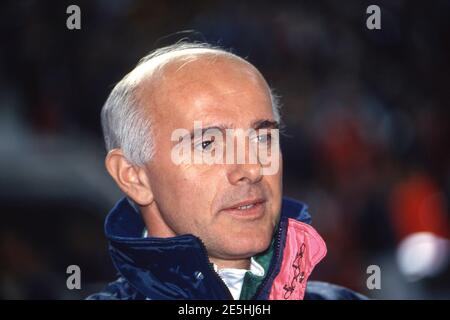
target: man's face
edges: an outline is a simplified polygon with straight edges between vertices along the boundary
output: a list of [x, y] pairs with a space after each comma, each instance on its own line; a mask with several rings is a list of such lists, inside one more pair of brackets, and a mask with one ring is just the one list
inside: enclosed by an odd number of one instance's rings
[[[244, 62], [224, 57], [204, 57], [188, 63], [174, 62], [166, 66], [162, 77], [155, 81], [142, 91], [141, 100], [149, 109], [152, 104], [151, 116], [155, 146], [155, 155], [146, 166], [155, 200], [154, 214], [160, 214], [165, 224], [177, 235], [192, 234], [197, 236], [205, 243], [209, 256], [229, 260], [247, 258], [266, 249], [269, 245], [280, 213], [282, 188], [281, 154], [278, 149], [272, 151], [278, 158], [280, 165], [276, 173], [271, 175], [261, 175], [261, 167], [258, 163], [230, 164], [198, 164], [191, 163], [177, 164], [172, 161], [171, 154], [176, 142], [171, 140], [172, 133], [177, 129], [184, 128], [190, 131], [194, 129], [194, 121], [202, 121], [203, 128], [210, 127], [237, 129], [257, 129], [257, 124], [274, 122], [270, 96], [266, 83], [256, 70]], [[192, 141], [192, 148], [205, 152], [201, 141]]]

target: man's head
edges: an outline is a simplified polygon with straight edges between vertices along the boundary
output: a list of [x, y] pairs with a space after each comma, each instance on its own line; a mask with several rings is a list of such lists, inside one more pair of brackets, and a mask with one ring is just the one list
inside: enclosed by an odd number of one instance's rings
[[[171, 156], [176, 144], [171, 138], [174, 131], [181, 128], [193, 131], [195, 121], [201, 121], [203, 128], [212, 127], [208, 132], [235, 133], [229, 137], [232, 142], [240, 138], [241, 133], [229, 129], [254, 129], [256, 136], [245, 137], [247, 144], [245, 159], [249, 159], [253, 144], [259, 148], [271, 138], [265, 134], [258, 135], [261, 129], [275, 129], [279, 120], [278, 106], [266, 82], [257, 69], [243, 59], [226, 51], [203, 44], [190, 44], [182, 43], [155, 51], [141, 61], [138, 66], [115, 86], [102, 110], [102, 122], [108, 154], [106, 160], [106, 168], [123, 192], [139, 206], [150, 236], [167, 237], [184, 234], [194, 234], [204, 242], [211, 260], [227, 266], [227, 262], [246, 259], [266, 249], [270, 243], [281, 210], [282, 172], [281, 165], [275, 174], [263, 175], [260, 162], [204, 163], [174, 163]], [[192, 150], [202, 153], [213, 152], [219, 140], [201, 135], [197, 142], [192, 134]], [[281, 154], [278, 149], [269, 151], [281, 162]]]

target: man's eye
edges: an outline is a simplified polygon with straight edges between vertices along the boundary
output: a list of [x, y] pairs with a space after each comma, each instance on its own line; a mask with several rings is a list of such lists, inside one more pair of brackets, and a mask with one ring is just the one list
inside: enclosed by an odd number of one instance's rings
[[268, 143], [271, 139], [271, 135], [269, 134], [262, 134], [264, 135], [260, 135], [256, 138], [258, 139], [258, 143], [264, 143], [262, 144]]
[[201, 142], [196, 144], [195, 147], [198, 150], [203, 151], [207, 151], [211, 150], [213, 144], [213, 140], [205, 140]]

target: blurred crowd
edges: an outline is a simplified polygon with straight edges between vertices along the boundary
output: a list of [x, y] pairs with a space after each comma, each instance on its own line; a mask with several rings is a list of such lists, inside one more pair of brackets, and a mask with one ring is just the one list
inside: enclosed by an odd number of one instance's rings
[[[103, 167], [105, 153], [100, 125], [100, 110], [113, 85], [149, 51], [184, 38], [220, 45], [246, 58], [260, 70], [281, 99], [284, 125], [282, 144], [284, 160], [284, 194], [307, 203], [315, 226], [326, 240], [329, 254], [313, 274], [314, 279], [334, 282], [364, 293], [373, 298], [450, 299], [450, 150], [448, 140], [450, 136], [450, 89], [450, 1], [302, 1], [252, 2], [196, 0], [191, 2], [153, 0], [44, 2], [23, 0], [0, 3], [0, 199], [2, 203], [0, 231], [0, 298], [40, 298], [71, 299], [81, 298], [100, 288], [116, 275], [108, 258], [102, 223], [109, 209], [121, 195]], [[82, 269], [82, 290], [68, 290], [66, 286], [66, 267], [73, 263]], [[81, 8], [81, 30], [67, 30], [66, 7], [75, 3]], [[381, 9], [381, 30], [367, 30], [366, 7], [376, 3]], [[369, 265], [378, 265], [381, 271], [381, 289], [369, 290], [366, 283]]]

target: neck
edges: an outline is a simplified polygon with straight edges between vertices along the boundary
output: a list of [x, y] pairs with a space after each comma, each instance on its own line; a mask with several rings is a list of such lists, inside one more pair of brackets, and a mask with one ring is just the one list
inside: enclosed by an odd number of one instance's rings
[[226, 260], [218, 258], [212, 257], [210, 255], [209, 260], [216, 265], [218, 269], [230, 268], [239, 269], [245, 269], [249, 270], [250, 268], [250, 258], [243, 259], [239, 260]]
[[141, 214], [143, 218], [148, 234], [148, 236], [162, 238], [166, 238], [173, 237], [177, 235], [168, 225], [164, 220], [159, 211], [155, 203], [152, 203], [152, 205], [144, 207], [140, 207]]

